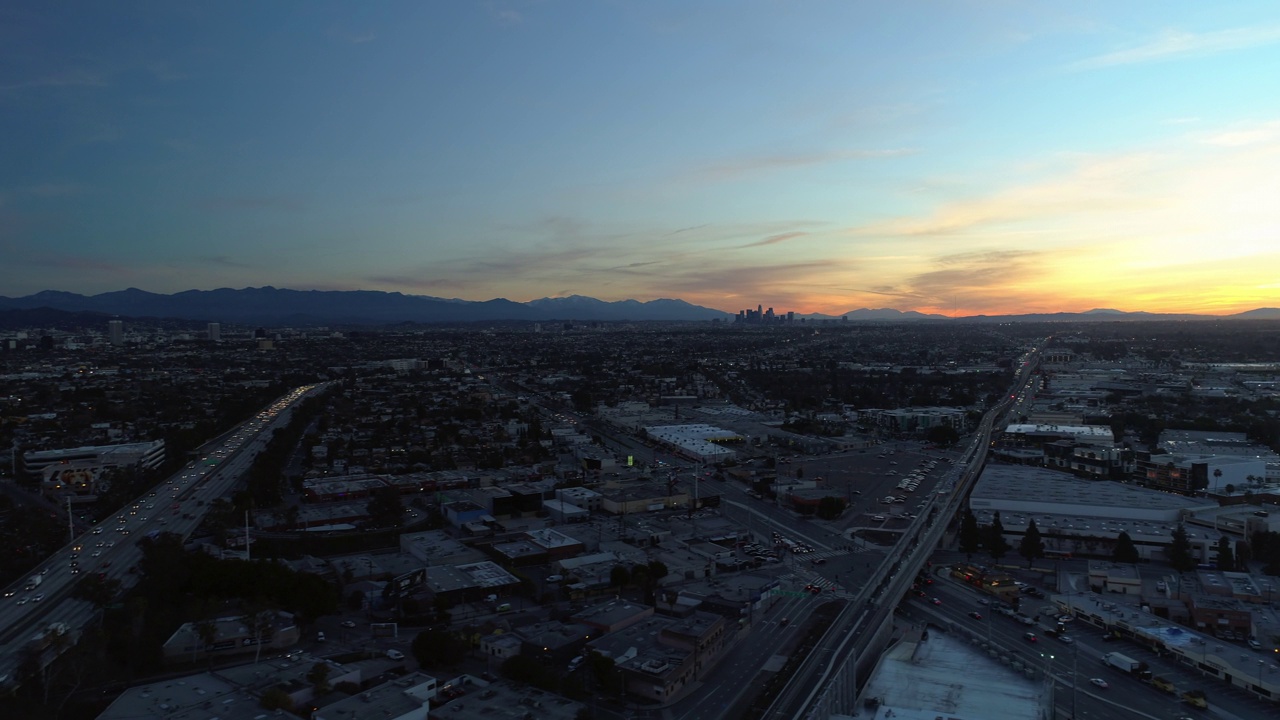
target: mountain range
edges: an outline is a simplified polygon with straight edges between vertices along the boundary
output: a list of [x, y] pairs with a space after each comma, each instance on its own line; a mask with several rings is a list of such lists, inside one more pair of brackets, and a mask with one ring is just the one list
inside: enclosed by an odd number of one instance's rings
[[[523, 303], [502, 299], [471, 301], [377, 291], [327, 291], [266, 288], [191, 290], [165, 295], [134, 288], [88, 296], [58, 291], [44, 291], [19, 298], [0, 297], [0, 311], [27, 311], [49, 309], [73, 313], [95, 313], [112, 316], [210, 321], [256, 325], [382, 325], [404, 323], [463, 323], [485, 321], [732, 321], [736, 315], [676, 299], [606, 301], [583, 296], [544, 298]], [[812, 320], [888, 321], [933, 320], [1070, 322], [1075, 321], [1259, 319], [1280, 319], [1280, 308], [1262, 308], [1227, 316], [1165, 314], [1099, 309], [1084, 312], [951, 318], [941, 315], [898, 310], [861, 308], [839, 315], [808, 314], [795, 317]]]

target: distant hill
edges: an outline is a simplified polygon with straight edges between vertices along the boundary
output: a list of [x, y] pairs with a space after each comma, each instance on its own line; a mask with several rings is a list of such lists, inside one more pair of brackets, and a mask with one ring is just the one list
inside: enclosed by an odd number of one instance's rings
[[944, 315], [936, 314], [926, 314], [915, 311], [901, 311], [890, 308], [871, 309], [861, 308], [838, 315], [810, 314], [799, 316], [806, 319], [819, 320], [839, 320], [846, 317], [849, 321], [896, 321], [919, 320], [942, 320], [951, 319]]
[[21, 298], [0, 297], [0, 309], [27, 310], [46, 308], [71, 312], [90, 312], [131, 317], [170, 318], [262, 325], [381, 325], [407, 322], [436, 323], [519, 320], [530, 321], [682, 321], [731, 320], [731, 314], [675, 300], [605, 302], [587, 297], [546, 298], [525, 304], [508, 300], [468, 301], [376, 291], [302, 291], [267, 287], [262, 288], [191, 290], [168, 295], [148, 292], [134, 288], [90, 296], [58, 291], [44, 291]]
[[[69, 313], [95, 313], [114, 316], [265, 325], [386, 325], [404, 323], [458, 323], [512, 321], [733, 321], [733, 314], [675, 299], [604, 301], [579, 295], [557, 298], [544, 298], [522, 303], [500, 298], [486, 301], [471, 301], [377, 291], [328, 291], [280, 289], [268, 286], [259, 288], [192, 290], [166, 295], [133, 288], [90, 296], [58, 291], [45, 291], [19, 298], [0, 297], [0, 311], [54, 310]], [[808, 320], [875, 322], [929, 321], [1010, 322], [1113, 322], [1147, 320], [1280, 320], [1280, 308], [1261, 308], [1227, 316], [1126, 312], [1113, 309], [1096, 309], [1079, 313], [1047, 313], [1016, 315], [952, 317], [888, 308], [861, 308], [839, 315], [810, 314], [796, 316]], [[35, 320], [42, 316], [9, 316], [6, 323]], [[85, 322], [89, 317], [69, 318], [57, 316], [57, 322]], [[44, 322], [27, 323], [51, 325], [55, 316], [44, 316]]]

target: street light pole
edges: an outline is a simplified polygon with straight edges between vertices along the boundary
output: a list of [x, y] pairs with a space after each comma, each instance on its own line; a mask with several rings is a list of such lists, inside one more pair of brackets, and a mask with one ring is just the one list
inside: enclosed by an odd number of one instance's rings
[[1045, 658], [1045, 671], [1046, 679], [1048, 684], [1047, 688], [1050, 711], [1056, 716], [1056, 710], [1054, 707], [1054, 686], [1055, 684], [1051, 669], [1054, 656], [1051, 654], [1042, 653], [1041, 655]]
[[1072, 663], [1072, 685], [1071, 712], [1070, 716], [1071, 720], [1075, 720], [1076, 716], [1076, 702], [1078, 686], [1078, 644], [1073, 644]]

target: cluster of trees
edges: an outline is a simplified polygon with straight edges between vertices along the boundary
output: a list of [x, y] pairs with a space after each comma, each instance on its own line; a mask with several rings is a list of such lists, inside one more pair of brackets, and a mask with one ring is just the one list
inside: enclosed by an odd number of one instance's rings
[[1253, 557], [1264, 564], [1264, 572], [1269, 575], [1280, 576], [1280, 532], [1268, 531], [1255, 532], [1251, 538], [1250, 548]]
[[305, 623], [338, 610], [338, 595], [331, 585], [317, 575], [293, 571], [283, 564], [268, 560], [246, 561], [235, 559], [219, 559], [203, 552], [184, 550], [179, 536], [166, 533], [139, 542], [144, 554], [137, 567], [142, 577], [136, 593], [156, 604], [197, 605], [213, 602], [254, 602], [295, 614], [300, 622]]
[[[994, 561], [998, 562], [1012, 549], [1004, 535], [1004, 529], [998, 511], [994, 514], [992, 523], [981, 527], [972, 511], [966, 508], [959, 533], [959, 548], [969, 559], [983, 549]], [[1042, 556], [1043, 547], [1041, 543], [1040, 550]], [[1037, 541], [1040, 536], [1036, 530]], [[1035, 528], [1033, 523], [1029, 531]]]
[[667, 566], [659, 560], [652, 560], [646, 564], [638, 564], [630, 567], [620, 564], [613, 567], [610, 576], [610, 584], [617, 587], [620, 593], [627, 585], [637, 586], [643, 593], [646, 602], [652, 604], [655, 598], [655, 592], [658, 582], [669, 573]]
[[[980, 526], [971, 510], [965, 510], [959, 534], [959, 549], [970, 558], [980, 551], [985, 551], [996, 563], [1012, 550], [1004, 534], [1004, 529], [997, 511], [991, 524]], [[1173, 531], [1170, 549], [1170, 565], [1180, 573], [1195, 569], [1199, 563], [1194, 554], [1185, 527], [1180, 523]], [[1236, 545], [1224, 534], [1214, 546], [1215, 562], [1219, 569], [1233, 571], [1242, 566], [1249, 556], [1249, 547]], [[1045, 544], [1033, 518], [1029, 523], [1017, 547], [1017, 553], [1031, 565], [1037, 560], [1045, 557]], [[1256, 554], [1259, 559], [1270, 559], [1268, 573], [1280, 575], [1280, 533], [1260, 533], [1255, 536], [1253, 544], [1255, 553], [1259, 547], [1273, 555]], [[1124, 563], [1138, 563], [1141, 558], [1137, 548], [1129, 533], [1121, 531], [1111, 546], [1111, 560]]]
[[248, 473], [247, 485], [254, 505], [260, 508], [271, 508], [279, 506], [283, 501], [285, 470], [290, 457], [301, 439], [305, 430], [324, 408], [329, 398], [337, 390], [331, 390], [323, 395], [308, 397], [296, 405], [292, 412], [289, 423], [285, 427], [275, 430], [264, 448], [256, 455]]

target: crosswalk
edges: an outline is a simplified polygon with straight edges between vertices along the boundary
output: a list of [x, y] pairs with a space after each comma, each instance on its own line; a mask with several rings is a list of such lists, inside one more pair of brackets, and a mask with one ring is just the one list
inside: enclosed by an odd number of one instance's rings
[[825, 559], [857, 554], [866, 551], [866, 548], [856, 545], [843, 548], [837, 548], [812, 552], [801, 555], [804, 559], [811, 560], [822, 558]]
[[793, 585], [816, 586], [822, 589], [820, 595], [825, 596], [847, 597], [850, 595], [845, 587], [833, 580], [814, 573], [793, 573], [780, 576], [779, 579]]

